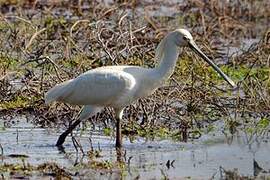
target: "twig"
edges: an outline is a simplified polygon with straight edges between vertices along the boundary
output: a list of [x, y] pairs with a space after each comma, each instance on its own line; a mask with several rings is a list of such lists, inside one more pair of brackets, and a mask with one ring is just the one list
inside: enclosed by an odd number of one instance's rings
[[0, 155], [3, 162], [4, 155], [4, 152], [2, 144], [0, 142], [0, 145], [1, 155]]
[[35, 32], [30, 39], [25, 48], [25, 50], [26, 52], [31, 45], [32, 45], [33, 41], [36, 37], [48, 29], [46, 28], [44, 28], [40, 30]]
[[75, 148], [78, 153], [78, 147], [84, 156], [85, 154], [81, 145], [76, 139], [73, 135], [72, 137], [72, 141]]

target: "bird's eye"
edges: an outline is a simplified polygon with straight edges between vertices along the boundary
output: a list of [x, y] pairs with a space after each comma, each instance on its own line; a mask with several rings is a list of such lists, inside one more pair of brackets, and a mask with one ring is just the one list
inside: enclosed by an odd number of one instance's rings
[[187, 40], [189, 39], [185, 36], [183, 36], [184, 41], [185, 40]]

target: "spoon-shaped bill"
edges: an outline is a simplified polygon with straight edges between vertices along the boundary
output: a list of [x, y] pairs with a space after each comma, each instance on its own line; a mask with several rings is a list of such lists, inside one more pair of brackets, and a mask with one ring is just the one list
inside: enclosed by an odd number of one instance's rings
[[195, 43], [194, 41], [189, 41], [189, 45], [192, 50], [193, 50], [199, 55], [210, 65], [230, 84], [234, 89], [236, 86], [236, 84], [224, 73], [222, 71], [219, 67], [204, 54]]

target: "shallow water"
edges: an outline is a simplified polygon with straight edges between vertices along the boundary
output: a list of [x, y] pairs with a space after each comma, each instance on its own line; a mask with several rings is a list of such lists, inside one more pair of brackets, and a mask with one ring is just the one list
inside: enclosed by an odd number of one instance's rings
[[[253, 160], [256, 160], [263, 169], [270, 170], [270, 156], [269, 158], [270, 145], [269, 141], [266, 137], [262, 142], [256, 142], [250, 143], [245, 135], [236, 136], [233, 141], [228, 144], [226, 138], [221, 134], [215, 133], [215, 136], [211, 135], [206, 135], [194, 142], [182, 143], [173, 142], [168, 140], [154, 141], [147, 141], [144, 139], [137, 139], [134, 143], [130, 143], [128, 139], [125, 139], [124, 144], [126, 162], [129, 160], [125, 174], [126, 179], [138, 177], [141, 179], [160, 179], [164, 174], [171, 179], [176, 179], [186, 177], [202, 179], [214, 177], [215, 178], [220, 178], [220, 167], [230, 170], [237, 168], [242, 175], [253, 175], [254, 171]], [[24, 161], [34, 165], [38, 165], [47, 162], [54, 162], [64, 168], [69, 170], [75, 174], [74, 165], [80, 163], [86, 163], [89, 159], [76, 151], [70, 138], [68, 138], [65, 144], [65, 153], [58, 150], [54, 145], [59, 134], [56, 130], [50, 129], [35, 128], [34, 126], [26, 122], [26, 119], [22, 118], [11, 127], [0, 130], [0, 143], [3, 148], [3, 154], [0, 164], [9, 163], [22, 163], [22, 158], [11, 158], [10, 155], [14, 154], [27, 155]], [[102, 157], [96, 160], [107, 160], [110, 162], [116, 162], [116, 153], [114, 147], [114, 138], [112, 137], [97, 135], [91, 137], [94, 149], [100, 148]], [[122, 175], [117, 171], [110, 173], [96, 173], [89, 169], [76, 170], [77, 174], [74, 178], [79, 177], [84, 179], [90, 176], [97, 179], [104, 177], [113, 179], [117, 179]], [[77, 138], [82, 145], [85, 152], [89, 151], [91, 147], [88, 136], [84, 135]], [[172, 165], [166, 165], [169, 160]]]

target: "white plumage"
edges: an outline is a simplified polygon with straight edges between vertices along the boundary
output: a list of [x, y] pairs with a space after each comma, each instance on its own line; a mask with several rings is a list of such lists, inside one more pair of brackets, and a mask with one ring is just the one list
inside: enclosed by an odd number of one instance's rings
[[211, 65], [227, 82], [233, 86], [235, 86], [232, 80], [225, 75], [209, 58], [207, 58], [195, 44], [191, 35], [186, 29], [178, 29], [168, 34], [160, 43], [156, 51], [156, 60], [158, 61], [158, 65], [154, 68], [144, 68], [136, 66], [106, 66], [87, 71], [76, 78], [57, 85], [48, 91], [45, 96], [45, 102], [48, 103], [55, 101], [63, 102], [78, 105], [84, 105], [79, 117], [77, 123], [60, 136], [57, 145], [62, 145], [67, 134], [73, 130], [81, 121], [96, 113], [105, 107], [111, 107], [116, 110], [117, 128], [116, 146], [121, 147], [121, 126], [120, 121], [122, 117], [123, 109], [128, 105], [140, 98], [142, 98], [151, 94], [167, 80], [172, 74], [178, 58], [179, 51], [179, 47], [184, 47], [189, 46]]

